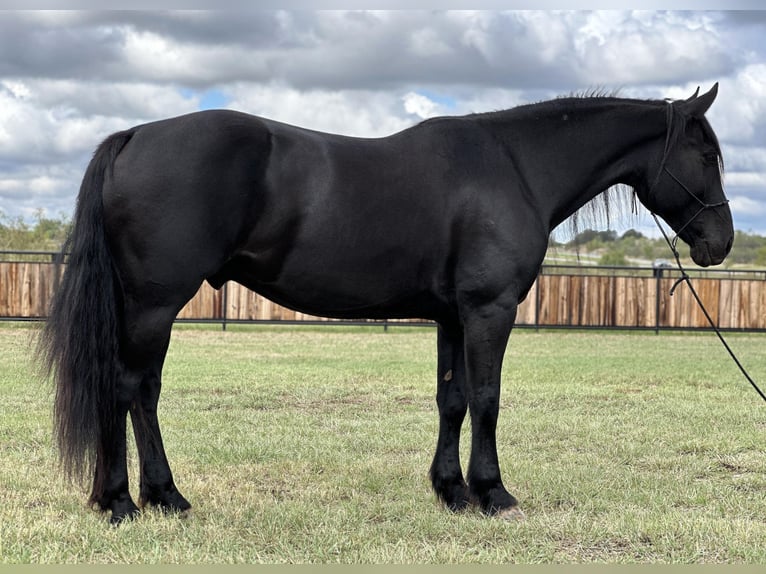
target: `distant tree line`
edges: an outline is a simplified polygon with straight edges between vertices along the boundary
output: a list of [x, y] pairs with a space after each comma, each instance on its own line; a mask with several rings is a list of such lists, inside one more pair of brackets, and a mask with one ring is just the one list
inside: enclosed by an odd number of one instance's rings
[[56, 218], [45, 217], [44, 211], [40, 209], [35, 213], [34, 223], [28, 223], [22, 217], [10, 218], [0, 211], [0, 251], [59, 251], [66, 239], [71, 225], [70, 219], [63, 215]]
[[[550, 252], [554, 254], [564, 250], [581, 254], [599, 253], [598, 263], [602, 265], [631, 265], [635, 261], [653, 261], [657, 259], [669, 259], [671, 255], [665, 241], [660, 238], [650, 238], [631, 228], [620, 236], [614, 230], [599, 231], [587, 229], [578, 233], [571, 241], [563, 243], [551, 241]], [[0, 251], [59, 251], [66, 240], [71, 224], [70, 218], [62, 214], [58, 217], [46, 217], [41, 208], [36, 213], [32, 224], [20, 217], [10, 218], [0, 211]], [[762, 267], [766, 266], [766, 238], [758, 235], [736, 230], [733, 250], [723, 266], [736, 265]]]
[[[658, 259], [672, 259], [672, 255], [664, 239], [647, 237], [632, 228], [619, 236], [614, 230], [599, 231], [587, 229], [576, 235], [574, 239], [568, 242], [561, 243], [551, 242], [550, 253], [560, 252], [564, 250], [581, 254], [599, 253], [599, 265], [628, 266], [637, 261], [654, 261]], [[733, 250], [723, 265], [728, 268], [733, 265], [761, 267], [766, 266], [766, 237], [736, 230]], [[681, 248], [680, 253], [685, 254], [688, 250]]]

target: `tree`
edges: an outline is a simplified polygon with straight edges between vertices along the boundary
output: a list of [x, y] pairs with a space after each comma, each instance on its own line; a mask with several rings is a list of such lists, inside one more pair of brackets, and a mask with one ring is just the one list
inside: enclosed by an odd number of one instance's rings
[[620, 240], [634, 239], [639, 240], [645, 237], [642, 233], [634, 229], [629, 229], [621, 236]]
[[599, 258], [599, 265], [608, 266], [627, 266], [628, 262], [626, 258], [624, 250], [618, 247], [611, 247]]
[[0, 250], [15, 251], [58, 251], [64, 243], [70, 228], [71, 223], [67, 217], [62, 214], [57, 218], [45, 218], [43, 210], [37, 210], [35, 222], [32, 226], [21, 217], [11, 218], [0, 212]]
[[766, 266], [766, 246], [761, 246], [756, 251], [755, 264], [761, 266]]
[[610, 243], [618, 239], [616, 232], [612, 230], [598, 231], [591, 229], [586, 229], [576, 235], [574, 240], [568, 244], [571, 246], [582, 245], [593, 243]]

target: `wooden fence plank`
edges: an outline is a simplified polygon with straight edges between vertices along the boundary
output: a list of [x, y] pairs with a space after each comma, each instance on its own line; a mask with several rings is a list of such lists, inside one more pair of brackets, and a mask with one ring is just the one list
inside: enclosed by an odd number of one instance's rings
[[209, 284], [204, 283], [195, 295], [184, 307], [178, 314], [178, 319], [220, 319], [223, 317], [222, 312], [222, 292], [214, 290]]
[[538, 282], [536, 282], [529, 292], [525, 300], [518, 306], [516, 324], [523, 325], [535, 325], [537, 300], [538, 294]]
[[754, 287], [757, 295], [753, 296], [755, 309], [752, 311], [754, 312], [753, 329], [766, 329], [766, 282], [760, 281], [754, 281]]

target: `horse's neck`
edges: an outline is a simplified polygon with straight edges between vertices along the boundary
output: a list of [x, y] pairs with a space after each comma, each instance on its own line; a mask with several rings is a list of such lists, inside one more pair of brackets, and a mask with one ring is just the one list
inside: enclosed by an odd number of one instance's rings
[[504, 144], [537, 203], [536, 207], [553, 229], [593, 198], [615, 184], [624, 184], [634, 188], [645, 183], [650, 166], [655, 162], [654, 152], [664, 139], [666, 128], [664, 111], [655, 103], [609, 98], [589, 98], [554, 101], [499, 113], [494, 121], [497, 136]]

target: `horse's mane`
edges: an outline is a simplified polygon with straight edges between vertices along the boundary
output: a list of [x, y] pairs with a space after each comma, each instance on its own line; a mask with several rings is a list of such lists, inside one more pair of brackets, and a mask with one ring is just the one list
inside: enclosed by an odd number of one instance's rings
[[637, 217], [638, 213], [637, 207], [638, 203], [634, 196], [635, 192], [631, 186], [619, 184], [605, 190], [574, 213], [559, 227], [564, 229], [566, 235], [571, 235], [572, 239], [583, 230], [589, 228], [602, 228], [611, 229], [614, 222]]
[[[626, 185], [618, 184], [607, 189], [582, 207], [567, 219], [560, 227], [565, 233], [573, 238], [577, 236], [583, 228], [603, 228], [610, 229], [614, 221], [628, 219], [632, 214], [633, 218], [638, 215], [637, 206], [633, 188]], [[607, 99], [620, 97], [621, 88], [611, 89], [603, 87], [594, 87], [586, 90], [559, 96], [555, 99], [574, 98], [572, 99]]]
[[610, 89], [602, 86], [598, 86], [579, 91], [570, 93], [566, 95], [559, 95], [554, 99], [563, 99], [567, 98], [582, 99], [618, 98], [621, 97], [621, 88]]

